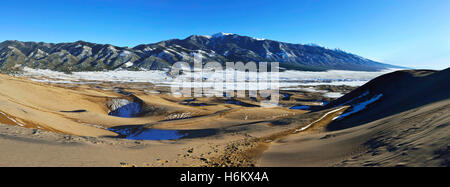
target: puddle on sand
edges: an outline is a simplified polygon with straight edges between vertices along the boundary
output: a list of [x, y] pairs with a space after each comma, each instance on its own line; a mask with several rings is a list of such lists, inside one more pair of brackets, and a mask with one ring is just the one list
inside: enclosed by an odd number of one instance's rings
[[205, 137], [217, 134], [217, 130], [212, 129], [192, 130], [173, 130], [157, 129], [147, 128], [140, 126], [121, 126], [119, 127], [108, 128], [108, 130], [112, 131], [119, 134], [119, 137], [131, 140], [173, 140], [185, 138], [196, 138]]
[[228, 104], [232, 104], [241, 106], [250, 107], [258, 107], [260, 106], [248, 103], [243, 102], [236, 100], [226, 100], [225, 103]]
[[68, 113], [80, 113], [87, 112], [87, 110], [73, 110], [71, 111], [61, 111], [59, 112]]
[[289, 109], [298, 110], [308, 110], [312, 107], [305, 105], [297, 105], [299, 106], [294, 106], [289, 108]]
[[109, 112], [109, 115], [119, 117], [125, 118], [129, 118], [138, 117], [141, 112], [142, 104], [133, 102], [131, 102], [127, 104], [120, 107], [113, 111]]

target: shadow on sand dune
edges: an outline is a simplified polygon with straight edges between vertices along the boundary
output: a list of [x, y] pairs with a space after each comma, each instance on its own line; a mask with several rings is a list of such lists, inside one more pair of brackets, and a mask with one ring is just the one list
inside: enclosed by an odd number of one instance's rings
[[368, 92], [369, 94], [363, 98], [367, 99], [373, 97], [378, 94], [383, 94], [383, 97], [378, 101], [368, 106], [365, 110], [349, 116], [341, 120], [334, 121], [328, 126], [328, 130], [334, 131], [358, 126], [364, 124], [422, 106], [450, 98], [449, 79], [450, 81], [450, 68], [441, 71], [421, 70], [409, 70], [399, 71], [387, 74], [374, 79], [368, 83], [338, 99], [330, 103], [326, 108], [349, 104], [349, 101]]

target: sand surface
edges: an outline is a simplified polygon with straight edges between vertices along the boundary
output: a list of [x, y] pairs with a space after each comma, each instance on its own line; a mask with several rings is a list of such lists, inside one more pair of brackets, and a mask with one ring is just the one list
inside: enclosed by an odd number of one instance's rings
[[324, 132], [312, 134], [303, 134], [291, 135], [276, 141], [270, 147], [262, 156], [257, 166], [285, 166], [289, 167], [302, 166], [449, 166], [450, 130], [450, 99], [405, 112], [364, 125], [354, 128], [331, 132]]
[[[227, 99], [217, 98], [200, 98], [196, 99], [174, 97], [166, 93], [168, 88], [161, 88], [155, 92], [149, 93], [139, 88], [151, 88], [151, 84], [117, 84], [105, 83], [80, 85], [72, 84], [51, 84], [31, 81], [24, 78], [0, 75], [0, 121], [1, 125], [0, 140], [0, 148], [4, 150], [0, 157], [0, 166], [120, 166], [124, 165], [147, 166], [193, 166], [212, 165], [212, 160], [221, 158], [229, 144], [244, 142], [248, 139], [258, 139], [247, 134], [255, 131], [259, 136], [270, 134], [277, 131], [283, 131], [287, 127], [278, 127], [269, 122], [295, 116], [309, 112], [301, 110], [291, 110], [287, 107], [265, 108], [258, 107], [257, 102], [250, 100], [237, 100], [245, 105], [227, 103]], [[125, 127], [128, 126], [137, 126], [145, 128], [187, 130], [212, 130], [213, 134], [207, 134], [201, 138], [153, 141], [136, 141], [119, 138], [118, 134], [106, 129], [112, 127]], [[127, 98], [122, 92], [131, 93], [145, 103], [146, 113], [138, 117], [132, 118], [122, 118], [108, 115], [107, 101], [117, 98]], [[296, 100], [284, 102], [289, 105], [294, 105]], [[195, 103], [205, 103], [208, 105], [195, 105]], [[249, 146], [245, 142], [242, 147]], [[119, 86], [121, 91], [116, 91]]]
[[267, 151], [263, 153], [258, 163], [259, 166], [446, 166], [450, 166], [450, 90], [446, 88], [450, 75], [450, 68], [439, 72], [422, 70], [396, 72], [377, 78], [330, 104], [329, 107], [333, 107], [348, 103], [358, 103], [381, 94], [380, 100], [371, 105], [367, 109], [338, 121], [334, 121], [326, 126], [322, 132], [292, 135], [281, 138], [271, 144]]
[[[413, 75], [424, 82], [417, 81], [418, 89], [406, 88], [400, 93], [404, 98], [382, 89], [390, 86], [364, 86], [357, 89], [346, 86], [325, 86], [315, 87], [313, 92], [301, 88], [282, 91], [279, 107], [263, 108], [258, 105], [261, 98], [191, 98], [170, 96], [168, 87], [156, 87], [150, 83], [117, 83], [105, 82], [81, 84], [69, 83], [65, 84], [34, 82], [26, 78], [0, 75], [0, 166], [207, 166], [219, 167], [228, 166], [428, 166], [449, 166], [450, 100], [448, 91], [440, 92], [438, 84], [446, 83], [448, 71], [440, 74], [432, 72], [420, 72]], [[176, 140], [128, 140], [107, 128], [155, 129], [174, 130], [191, 133], [184, 138]], [[136, 99], [143, 104], [142, 111], [137, 117], [127, 118], [111, 116], [108, 102], [117, 99]], [[339, 116], [353, 109], [354, 103], [372, 97], [376, 91], [383, 92], [383, 97], [363, 111], [342, 120], [334, 120]], [[322, 89], [344, 93], [352, 92], [326, 106], [321, 106], [325, 102], [330, 102], [334, 98], [327, 98], [316, 89]], [[425, 92], [430, 97], [408, 105], [403, 99], [411, 98], [416, 100]], [[362, 93], [369, 89], [372, 93], [351, 102], [346, 102]], [[302, 105], [309, 105], [309, 110], [293, 110], [288, 108]], [[388, 103], [401, 104], [396, 107]], [[426, 79], [434, 80], [431, 85]], [[377, 85], [376, 81], [367, 83]], [[397, 83], [394, 87], [403, 86]], [[378, 111], [393, 109], [386, 112]]]

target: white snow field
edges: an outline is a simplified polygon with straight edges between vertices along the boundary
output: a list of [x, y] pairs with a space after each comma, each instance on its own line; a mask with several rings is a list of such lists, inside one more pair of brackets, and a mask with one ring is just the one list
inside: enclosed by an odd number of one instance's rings
[[[32, 80], [38, 82], [45, 82], [59, 84], [65, 84], [69, 83], [78, 84], [86, 84], [104, 82], [146, 82], [151, 83], [157, 86], [174, 86], [187, 88], [202, 87], [207, 87], [217, 91], [226, 90], [267, 90], [271, 85], [284, 90], [301, 90], [311, 92], [318, 92], [327, 97], [334, 98], [340, 97], [344, 94], [336, 92], [329, 92], [322, 90], [317, 90], [312, 86], [325, 85], [337, 85], [360, 86], [374, 78], [390, 72], [396, 71], [396, 69], [390, 69], [376, 72], [335, 70], [320, 72], [298, 71], [289, 71], [279, 72], [278, 76], [273, 76], [273, 80], [263, 78], [270, 77], [270, 73], [261, 73], [247, 74], [242, 76], [242, 80], [240, 79], [231, 83], [226, 83], [227, 79], [231, 73], [227, 71], [218, 71], [215, 78], [220, 84], [214, 84], [206, 80], [211, 80], [211, 74], [195, 72], [185, 72], [177, 80], [166, 71], [159, 70], [135, 71], [118, 70], [112, 71], [86, 72], [74, 72], [70, 74], [48, 70], [38, 69], [33, 69], [25, 67], [23, 73], [18, 76], [28, 77]], [[261, 82], [265, 80], [270, 83]]]

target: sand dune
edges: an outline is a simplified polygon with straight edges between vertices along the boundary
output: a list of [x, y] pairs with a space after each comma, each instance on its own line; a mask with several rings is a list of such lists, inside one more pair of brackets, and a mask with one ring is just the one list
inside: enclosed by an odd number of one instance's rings
[[[0, 166], [226, 166], [449, 166], [450, 92], [447, 88], [450, 73], [449, 69], [439, 72], [422, 70], [400, 71], [381, 76], [324, 106], [331, 98], [327, 98], [316, 89], [345, 93], [354, 88], [346, 86], [324, 86], [295, 90], [290, 89], [281, 92], [279, 108], [263, 108], [259, 106], [259, 98], [187, 98], [170, 96], [168, 87], [156, 87], [151, 83], [119, 83], [103, 82], [84, 84], [35, 82], [25, 78], [0, 75], [0, 123], [5, 125], [0, 125], [0, 148], [6, 152], [0, 156]], [[127, 140], [123, 132], [138, 133], [136, 137], [144, 137], [147, 130], [176, 134], [180, 139], [161, 139], [157, 141], [134, 139]], [[110, 111], [124, 106], [128, 103], [137, 104], [138, 110], [133, 117], [115, 117]], [[288, 108], [305, 105], [304, 110], [293, 110]]]
[[263, 154], [259, 162], [258, 166], [445, 166], [449, 167], [450, 141], [448, 135], [450, 131], [450, 93], [447, 88], [450, 75], [450, 68], [439, 72], [427, 71], [404, 71], [396, 72], [379, 77], [341, 98], [331, 103], [329, 107], [338, 106], [342, 104], [348, 105], [360, 102], [365, 99], [370, 98], [370, 94], [362, 94], [368, 91], [373, 95], [379, 93], [385, 94], [380, 100], [370, 105], [364, 110], [328, 124], [325, 132], [293, 135], [282, 138], [271, 144], [270, 148]]

